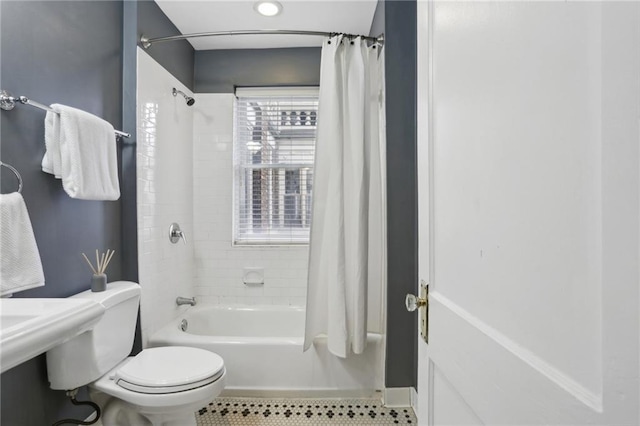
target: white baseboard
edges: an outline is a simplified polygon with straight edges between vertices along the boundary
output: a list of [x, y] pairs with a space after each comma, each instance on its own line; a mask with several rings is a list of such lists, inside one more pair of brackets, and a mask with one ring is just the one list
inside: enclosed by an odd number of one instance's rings
[[225, 397], [269, 398], [326, 398], [330, 399], [337, 398], [381, 398], [381, 392], [377, 390], [345, 390], [329, 389], [307, 390], [273, 389], [262, 389], [258, 388], [248, 389], [225, 388], [222, 392], [220, 396]]
[[413, 408], [414, 412], [417, 412], [418, 400], [418, 394], [417, 390], [413, 387], [411, 387], [411, 393], [410, 397], [411, 401], [411, 407]]
[[414, 401], [413, 393], [415, 389], [411, 387], [399, 387], [395, 388], [385, 388], [383, 394], [383, 402], [386, 407], [408, 407], [413, 406], [413, 399]]

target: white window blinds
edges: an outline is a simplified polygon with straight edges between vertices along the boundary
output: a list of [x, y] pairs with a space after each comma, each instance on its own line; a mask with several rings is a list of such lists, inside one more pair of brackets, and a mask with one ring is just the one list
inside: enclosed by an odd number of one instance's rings
[[318, 88], [253, 88], [236, 90], [234, 137], [234, 240], [236, 244], [308, 244], [311, 218], [312, 183], [317, 121]]

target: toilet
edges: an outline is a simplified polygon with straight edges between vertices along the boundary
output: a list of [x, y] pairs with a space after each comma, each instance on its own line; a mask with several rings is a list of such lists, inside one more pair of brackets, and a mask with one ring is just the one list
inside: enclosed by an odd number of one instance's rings
[[156, 426], [196, 426], [195, 411], [207, 404], [224, 389], [226, 371], [223, 359], [218, 355], [204, 349], [174, 346], [145, 349], [135, 356], [129, 357], [133, 344], [140, 296], [140, 286], [134, 282], [119, 281], [108, 284], [106, 291], [100, 292], [85, 291], [71, 297], [92, 299], [104, 306], [105, 312], [93, 329], [47, 352], [47, 369], [51, 388], [58, 390], [72, 390], [88, 384], [91, 396], [102, 408], [102, 425], [107, 426], [151, 425]]

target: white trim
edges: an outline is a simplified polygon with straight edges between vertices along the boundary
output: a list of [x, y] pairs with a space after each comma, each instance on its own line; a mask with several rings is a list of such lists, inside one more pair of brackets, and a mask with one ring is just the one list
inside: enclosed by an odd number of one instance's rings
[[321, 389], [313, 390], [309, 389], [305, 390], [295, 389], [274, 389], [246, 388], [242, 389], [238, 388], [226, 388], [221, 392], [220, 397], [238, 397], [261, 398], [378, 398], [382, 399], [381, 390], [359, 390]]
[[[313, 113], [317, 115], [318, 87], [255, 87], [253, 88], [237, 88], [233, 106], [233, 149], [232, 242], [233, 246], [246, 245], [266, 246], [271, 245], [288, 246], [309, 244], [310, 227], [311, 222], [309, 204], [313, 191], [308, 190], [312, 181], [317, 133], [317, 125], [307, 125], [296, 127], [300, 129], [305, 128], [304, 132], [296, 131], [298, 136], [290, 135], [296, 141], [289, 144], [292, 150], [290, 156], [281, 156], [278, 140], [270, 130], [268, 136], [261, 132], [260, 145], [266, 142], [274, 148], [274, 152], [255, 164], [252, 156], [254, 152], [249, 147], [254, 141], [253, 126], [261, 123], [263, 127], [267, 121], [280, 130], [294, 127], [280, 122], [280, 113], [289, 111], [293, 114], [304, 110], [313, 121]], [[276, 218], [273, 204], [269, 203], [268, 212], [268, 222], [258, 229], [253, 229], [253, 212], [255, 199], [252, 171], [269, 170], [277, 180], [265, 179], [269, 182], [267, 191], [269, 200], [274, 197], [278, 210], [282, 210]], [[301, 191], [297, 194], [295, 206], [303, 218], [300, 229], [286, 222], [287, 196], [292, 194], [287, 194], [287, 174], [285, 170], [297, 171]], [[251, 104], [252, 100], [271, 104], [267, 118], [250, 117]]]
[[319, 96], [319, 86], [298, 86], [296, 87], [237, 87], [235, 90], [235, 96], [253, 97], [270, 96], [287, 96], [291, 95], [302, 96]]
[[410, 387], [398, 387], [394, 388], [385, 388], [383, 396], [383, 404], [387, 407], [406, 407], [413, 406], [412, 401], [412, 390], [415, 392], [414, 388]]
[[417, 413], [418, 403], [418, 393], [416, 389], [417, 388], [411, 387], [410, 390], [410, 405], [414, 411], [414, 413]]
[[438, 292], [430, 292], [429, 297], [430, 302], [435, 302], [439, 303], [446, 308], [491, 339], [496, 343], [514, 355], [523, 362], [536, 370], [542, 375], [557, 385], [577, 399], [598, 413], [603, 413], [603, 396], [600, 394], [595, 394], [585, 387], [580, 384], [564, 373], [539, 357], [534, 353], [520, 345], [473, 315]]

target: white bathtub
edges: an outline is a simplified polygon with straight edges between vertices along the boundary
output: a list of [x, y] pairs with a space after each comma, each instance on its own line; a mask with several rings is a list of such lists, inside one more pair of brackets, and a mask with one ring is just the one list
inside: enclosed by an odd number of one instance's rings
[[[151, 336], [148, 343], [150, 347], [173, 345], [199, 347], [216, 353], [223, 357], [227, 371], [227, 389], [251, 391], [291, 391], [330, 395], [335, 394], [367, 395], [383, 388], [383, 343], [381, 334], [369, 333], [365, 353], [345, 359], [338, 358], [327, 352], [326, 339], [318, 338], [307, 352], [302, 352], [305, 315], [303, 308], [283, 306], [205, 306], [190, 307], [186, 313]], [[188, 322], [187, 332], [183, 332], [179, 327], [184, 319]]]

